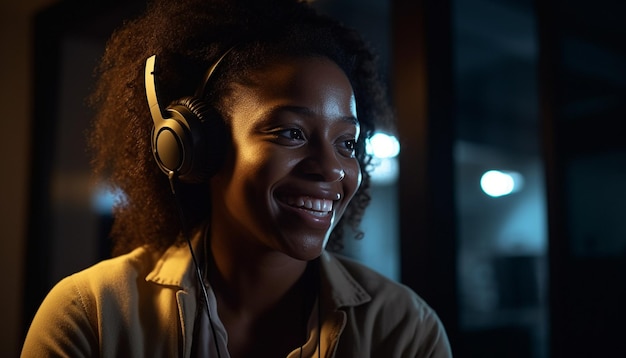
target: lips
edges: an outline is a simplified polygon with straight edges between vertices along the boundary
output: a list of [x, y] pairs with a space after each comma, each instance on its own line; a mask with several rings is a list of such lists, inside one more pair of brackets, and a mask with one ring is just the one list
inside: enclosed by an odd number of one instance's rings
[[327, 230], [330, 226], [333, 215], [333, 200], [304, 195], [284, 195], [279, 197], [279, 201], [282, 205], [299, 218], [292, 223], [300, 222], [300, 219], [309, 226], [319, 229]]
[[297, 196], [295, 197], [287, 197], [283, 199], [288, 205], [298, 208], [303, 208], [311, 211], [318, 212], [326, 213], [332, 211], [333, 205], [333, 201], [327, 199], [315, 198], [307, 196]]
[[302, 230], [303, 235], [313, 233], [306, 230], [315, 230], [316, 235], [321, 233], [328, 234], [328, 230], [332, 228], [337, 215], [336, 211], [341, 209], [342, 195], [340, 188], [332, 188], [328, 186], [321, 186], [316, 187], [308, 186], [284, 185], [278, 190], [274, 191], [274, 199], [278, 206], [284, 224], [296, 230]]

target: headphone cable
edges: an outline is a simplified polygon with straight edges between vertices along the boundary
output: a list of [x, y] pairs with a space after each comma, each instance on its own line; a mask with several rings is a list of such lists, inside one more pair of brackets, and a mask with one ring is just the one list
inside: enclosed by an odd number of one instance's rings
[[174, 171], [170, 171], [168, 175], [171, 191], [174, 197], [178, 211], [181, 224], [181, 231], [187, 243], [192, 259], [194, 266], [197, 279], [202, 292], [209, 323], [212, 333], [218, 358], [221, 358], [221, 356], [216, 332], [211, 314], [209, 303], [208, 293], [204, 283], [202, 274], [195, 254], [192, 245], [181, 203], [179, 196], [176, 193], [176, 175]]

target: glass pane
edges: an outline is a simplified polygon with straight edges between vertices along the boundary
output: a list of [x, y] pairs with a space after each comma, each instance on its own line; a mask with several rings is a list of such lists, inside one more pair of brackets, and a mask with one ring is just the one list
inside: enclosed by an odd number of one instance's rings
[[568, 230], [571, 240], [571, 249], [574, 256], [581, 257], [620, 257], [626, 253], [626, 226], [624, 222], [626, 211], [626, 192], [623, 187], [626, 182], [626, 151], [617, 151], [585, 156], [580, 158], [572, 159], [565, 174], [568, 179], [567, 183], [568, 213]]
[[536, 73], [537, 69], [537, 44], [535, 30], [535, 16], [531, 1], [455, 0], [453, 6], [456, 105], [458, 129], [455, 147], [456, 190], [458, 227], [458, 275], [460, 343], [457, 354], [461, 356], [500, 357], [547, 357], [547, 314], [546, 277], [547, 237], [543, 166], [540, 150]]

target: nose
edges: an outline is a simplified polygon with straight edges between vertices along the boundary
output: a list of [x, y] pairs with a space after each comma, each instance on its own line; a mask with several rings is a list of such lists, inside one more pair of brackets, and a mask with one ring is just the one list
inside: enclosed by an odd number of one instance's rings
[[303, 172], [307, 177], [317, 181], [334, 182], [343, 180], [346, 174], [340, 159], [333, 145], [329, 143], [320, 143], [319, 145], [311, 146], [307, 158], [302, 163], [302, 168]]

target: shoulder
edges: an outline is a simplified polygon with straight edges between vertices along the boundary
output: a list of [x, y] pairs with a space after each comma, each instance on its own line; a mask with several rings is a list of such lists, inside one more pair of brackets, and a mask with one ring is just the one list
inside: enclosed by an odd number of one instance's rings
[[409, 310], [415, 309], [421, 311], [432, 311], [432, 309], [417, 293], [407, 286], [383, 275], [363, 264], [351, 258], [335, 254], [332, 254], [333, 259], [351, 276], [371, 297], [371, 301], [378, 304], [384, 304], [385, 302], [402, 303], [406, 305]]
[[105, 292], [119, 290], [127, 290], [130, 286], [138, 284], [138, 279], [145, 277], [152, 270], [160, 255], [143, 247], [140, 247], [126, 254], [102, 261], [90, 267], [76, 273], [59, 282], [59, 288], [69, 285], [73, 285], [80, 290], [100, 292], [101, 291]]
[[75, 273], [59, 281], [49, 292], [40, 310], [51, 302], [75, 302], [87, 312], [93, 311], [94, 300], [102, 301], [108, 296], [116, 296], [129, 294], [133, 291], [137, 290], [137, 286], [152, 268], [159, 255], [142, 247], [136, 249], [129, 253], [99, 262], [90, 267]]
[[359, 304], [344, 309], [348, 315], [348, 319], [361, 322], [359, 327], [345, 332], [349, 337], [368, 337], [374, 351], [389, 353], [393, 356], [420, 356], [447, 357], [451, 356], [447, 334], [435, 310], [421, 297], [413, 290], [407, 286], [384, 276], [355, 260], [338, 255], [332, 255], [331, 261], [352, 280], [354, 286], [366, 293], [368, 297]]
[[158, 255], [144, 248], [138, 248], [133, 251], [124, 255], [102, 261], [67, 277], [58, 282], [49, 292], [39, 308], [38, 314], [61, 314], [65, 309], [67, 317], [77, 318], [83, 316], [93, 322], [97, 320], [94, 316], [97, 310], [105, 309], [110, 305], [119, 305], [124, 299], [134, 295], [143, 288], [139, 287], [145, 281], [142, 277], [146, 276], [153, 266]]
[[[102, 319], [121, 321], [124, 313], [119, 304], [126, 300], [121, 298], [131, 296], [137, 277], [147, 270], [153, 260], [151, 254], [146, 249], [137, 249], [131, 253], [101, 262], [61, 280], [53, 287], [44, 299], [30, 325], [23, 347], [23, 356], [35, 356], [46, 355], [51, 352], [71, 356], [89, 356], [97, 354]], [[103, 318], [103, 312], [108, 313]], [[51, 325], [57, 328], [51, 330]]]

